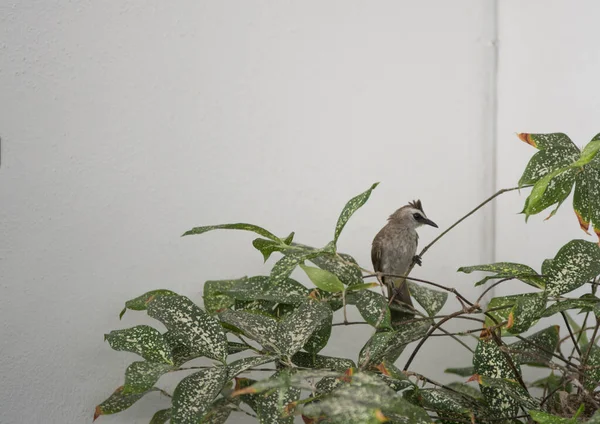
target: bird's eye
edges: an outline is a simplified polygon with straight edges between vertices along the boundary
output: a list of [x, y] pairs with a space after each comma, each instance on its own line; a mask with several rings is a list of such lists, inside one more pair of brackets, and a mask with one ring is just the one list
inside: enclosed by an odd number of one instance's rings
[[414, 213], [413, 215], [414, 219], [418, 221], [418, 220], [422, 219], [422, 216], [418, 213]]

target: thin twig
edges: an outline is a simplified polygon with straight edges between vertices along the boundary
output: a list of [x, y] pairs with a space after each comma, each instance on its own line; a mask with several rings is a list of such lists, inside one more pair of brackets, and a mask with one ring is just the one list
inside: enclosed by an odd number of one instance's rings
[[582, 353], [579, 347], [567, 318], [567, 317], [564, 311], [560, 312], [564, 320], [566, 326], [568, 330], [570, 336], [574, 344], [574, 346], [579, 356], [581, 357]]
[[510, 277], [502, 279], [492, 284], [484, 291], [482, 293], [477, 300], [476, 303], [479, 304], [485, 295], [494, 288], [500, 284], [506, 281], [509, 281], [515, 279], [516, 277], [512, 276], [514, 277]]

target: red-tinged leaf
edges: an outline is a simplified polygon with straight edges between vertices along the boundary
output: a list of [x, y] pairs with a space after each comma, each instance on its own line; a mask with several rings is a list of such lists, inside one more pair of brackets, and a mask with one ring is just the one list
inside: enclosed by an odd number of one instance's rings
[[388, 419], [379, 408], [375, 412], [375, 418], [380, 422], [384, 422], [389, 421], [389, 417]]
[[532, 134], [526, 133], [520, 133], [516, 135], [524, 142], [536, 148], [537, 148], [537, 144], [535, 140], [532, 138]]
[[481, 384], [481, 376], [478, 374], [474, 374], [467, 380], [465, 381], [468, 382], [466, 383], [475, 381]]

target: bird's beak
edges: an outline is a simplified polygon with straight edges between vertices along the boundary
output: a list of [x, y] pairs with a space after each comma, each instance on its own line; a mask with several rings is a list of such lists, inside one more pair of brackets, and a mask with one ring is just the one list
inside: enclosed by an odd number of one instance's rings
[[423, 222], [425, 224], [429, 225], [433, 227], [438, 228], [438, 225], [434, 222], [429, 219], [425, 218]]

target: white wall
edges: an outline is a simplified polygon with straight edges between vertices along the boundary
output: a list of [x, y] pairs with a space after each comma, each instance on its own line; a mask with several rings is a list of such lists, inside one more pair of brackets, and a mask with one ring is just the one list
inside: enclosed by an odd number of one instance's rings
[[[148, 321], [140, 314], [128, 313], [121, 323], [117, 317], [124, 301], [152, 288], [167, 287], [200, 301], [203, 281], [269, 272], [245, 233], [223, 232], [182, 239], [178, 236], [191, 226], [241, 221], [263, 224], [280, 236], [296, 230], [298, 241], [321, 246], [330, 240], [338, 213], [347, 200], [376, 181], [382, 182], [369, 203], [350, 221], [339, 246], [369, 266], [370, 241], [392, 211], [413, 198], [421, 198], [430, 217], [443, 228], [495, 190], [496, 166], [499, 186], [513, 185], [532, 151], [511, 135], [517, 131], [568, 131], [584, 143], [595, 133], [593, 115], [599, 104], [588, 95], [598, 62], [591, 14], [564, 1], [549, 9], [540, 2], [500, 4], [499, 123], [496, 131], [495, 43], [496, 9], [494, 1], [257, 1], [113, 2], [29, 1], [0, 3], [0, 135], [2, 142], [0, 193], [1, 374], [0, 423], [89, 423], [94, 407], [122, 382], [124, 368], [135, 356], [111, 351], [102, 333]], [[491, 206], [442, 240], [424, 258], [424, 265], [414, 275], [454, 285], [474, 295], [470, 277], [454, 273], [459, 266], [494, 260], [530, 254], [534, 265], [540, 255], [530, 252], [538, 238], [544, 246], [558, 245], [576, 235], [576, 222], [557, 236], [559, 217], [549, 224], [531, 223], [515, 247], [506, 230], [521, 225], [521, 218], [509, 215], [519, 207], [514, 194], [501, 202], [496, 226]], [[444, 367], [468, 365], [467, 352], [451, 340], [429, 340], [412, 367], [445, 381]], [[367, 327], [341, 328], [327, 354], [351, 356], [372, 333]], [[151, 394], [126, 413], [100, 419], [106, 423], [145, 423], [165, 401]], [[428, 228], [420, 233], [425, 244], [438, 232]], [[554, 28], [565, 25], [572, 31], [564, 40]], [[547, 58], [558, 51], [567, 62]], [[589, 20], [584, 30], [574, 17]]]

